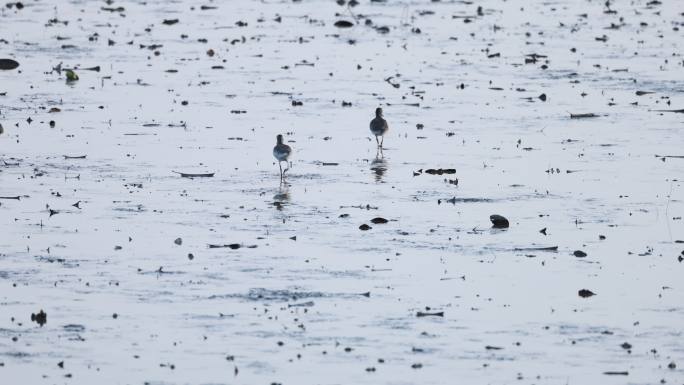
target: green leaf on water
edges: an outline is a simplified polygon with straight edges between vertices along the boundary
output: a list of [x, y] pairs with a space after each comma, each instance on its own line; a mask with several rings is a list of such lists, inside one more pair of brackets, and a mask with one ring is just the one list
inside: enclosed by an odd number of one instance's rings
[[79, 80], [79, 78], [77, 74], [72, 70], [68, 69], [67, 71], [66, 69], [66, 74], [67, 82], [71, 82]]

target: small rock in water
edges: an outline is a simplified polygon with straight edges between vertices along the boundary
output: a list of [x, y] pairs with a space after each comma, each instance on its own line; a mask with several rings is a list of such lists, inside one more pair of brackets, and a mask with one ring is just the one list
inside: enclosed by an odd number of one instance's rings
[[66, 81], [69, 82], [74, 82], [79, 80], [79, 78], [78, 76], [73, 70], [69, 69], [67, 70], [66, 71]]
[[632, 345], [626, 342], [620, 345], [623, 349], [628, 350], [632, 348]]
[[47, 321], [47, 315], [42, 309], [36, 314], [32, 313], [31, 316], [31, 321], [33, 321], [37, 323], [42, 327]]
[[383, 224], [388, 223], [388, 220], [384, 218], [378, 217], [371, 219], [372, 224], [373, 223], [376, 224]]
[[0, 59], [0, 70], [11, 70], [16, 69], [19, 65], [19, 63], [14, 60], [10, 59]]
[[339, 28], [348, 28], [353, 27], [354, 24], [352, 22], [345, 20], [339, 20], [335, 22], [334, 25]]
[[370, 226], [366, 224], [362, 224], [359, 228], [360, 230], [365, 231], [372, 229], [372, 227], [370, 227]]
[[587, 256], [587, 253], [584, 252], [580, 250], [575, 250], [573, 253], [574, 256], [578, 258], [583, 258]]
[[182, 245], [182, 241], [183, 242], [181, 238], [180, 237], [176, 239], [175, 238], [174, 243], [177, 245]]
[[671, 362], [668, 364], [668, 368], [673, 370], [676, 369], [676, 365], [675, 362]]
[[587, 298], [596, 295], [596, 294], [589, 290], [585, 289], [581, 289], [580, 291], [579, 289], [578, 295], [583, 298]]
[[494, 214], [495, 215], [490, 215], [490, 220], [493, 224], [493, 228], [508, 228], [509, 226], [509, 221], [504, 217], [500, 215]]
[[1, 123], [0, 126], [0, 134], [3, 134], [4, 133], [4, 129]]

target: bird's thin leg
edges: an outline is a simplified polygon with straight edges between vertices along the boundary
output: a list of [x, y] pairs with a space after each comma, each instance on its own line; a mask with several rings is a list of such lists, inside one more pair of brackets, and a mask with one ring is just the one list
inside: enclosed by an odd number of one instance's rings
[[279, 161], [280, 176], [281, 182], [283, 178], [283, 172], [281, 162]]
[[384, 137], [383, 135], [381, 142], [380, 143], [380, 147], [382, 151], [384, 141]]
[[376, 142], [379, 148], [380, 144], [377, 134], [375, 137], [376, 137]]

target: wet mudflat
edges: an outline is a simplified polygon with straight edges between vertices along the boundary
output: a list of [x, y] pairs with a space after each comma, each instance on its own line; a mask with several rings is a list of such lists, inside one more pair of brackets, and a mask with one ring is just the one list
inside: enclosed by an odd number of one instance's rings
[[[623, 384], [684, 383], [684, 348], [684, 202], [684, 77], [684, 3], [651, 1], [608, 4], [602, 1], [360, 2], [325, 1], [28, 2], [3, 4], [0, 14], [0, 303], [0, 382], [30, 384], [303, 384], [586, 383]], [[292, 165], [282, 185], [272, 151], [277, 133], [293, 148]], [[391, 127], [380, 153], [367, 127], [376, 107], [381, 106]]]

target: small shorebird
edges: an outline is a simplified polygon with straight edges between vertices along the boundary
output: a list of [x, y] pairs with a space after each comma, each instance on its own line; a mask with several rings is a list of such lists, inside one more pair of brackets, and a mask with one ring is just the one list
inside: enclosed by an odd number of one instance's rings
[[290, 146], [283, 143], [283, 136], [279, 134], [277, 137], [277, 144], [273, 149], [273, 153], [274, 157], [278, 160], [279, 164], [281, 180], [282, 180], [286, 171], [289, 170], [289, 166], [283, 171], [281, 164], [281, 162], [286, 161], [286, 166], [289, 157], [292, 151]]
[[[384, 140], [384, 135], [389, 129], [387, 122], [383, 117], [383, 113], [382, 108], [376, 108], [375, 112], [376, 116], [370, 123], [370, 130], [376, 138], [376, 142], [382, 151], [382, 147]], [[378, 140], [378, 136], [382, 138], [382, 140]]]

